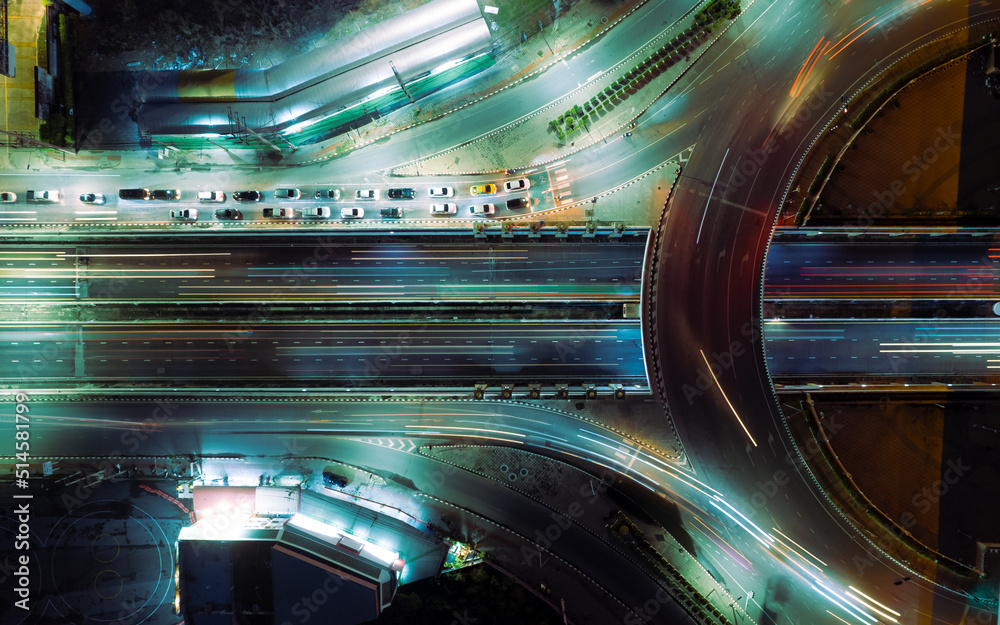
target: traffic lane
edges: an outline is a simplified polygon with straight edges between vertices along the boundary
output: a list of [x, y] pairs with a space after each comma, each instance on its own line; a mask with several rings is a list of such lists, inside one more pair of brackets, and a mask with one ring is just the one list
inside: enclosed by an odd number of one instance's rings
[[772, 376], [792, 377], [825, 374], [866, 376], [877, 375], [987, 375], [1000, 365], [1000, 319], [941, 319], [821, 320], [800, 319], [796, 320], [769, 320], [763, 324], [768, 365]]
[[[468, 432], [478, 443], [488, 438], [533, 447], [565, 450], [586, 471], [592, 461], [653, 485], [662, 484], [670, 498], [689, 497], [695, 500], [694, 517], [686, 513], [681, 521], [695, 538], [700, 559], [711, 550], [718, 556], [705, 560], [706, 566], [730, 561], [716, 545], [747, 567], [746, 557], [758, 560], [759, 545], [747, 527], [733, 522], [704, 502], [702, 489], [685, 486], [694, 476], [681, 479], [682, 465], [665, 472], [655, 466], [664, 460], [637, 442], [590, 423], [580, 423], [562, 413], [535, 407], [498, 405], [488, 403], [394, 402], [390, 404], [367, 403], [349, 404], [315, 401], [304, 404], [276, 401], [204, 403], [161, 398], [154, 401], [104, 402], [99, 405], [43, 402], [33, 402], [33, 418], [42, 443], [41, 453], [87, 455], [94, 444], [101, 444], [95, 457], [105, 457], [113, 464], [128, 456], [214, 454], [225, 456], [267, 455], [276, 443], [291, 443], [301, 455], [333, 458], [360, 466], [379, 465], [374, 457], [406, 448], [401, 437], [399, 447], [386, 449], [384, 438], [404, 436], [417, 437], [416, 445], [436, 443], [444, 436], [460, 442]], [[753, 567], [756, 574], [787, 575], [796, 559], [804, 559], [811, 567], [817, 565], [791, 548], [773, 545], [768, 549], [781, 557], [768, 557]], [[472, 509], [493, 519], [520, 510], [491, 500]], [[773, 527], [774, 522], [759, 502], [754, 510], [735, 501], [760, 527]], [[355, 436], [355, 446], [332, 453], [329, 446], [336, 436]], [[794, 484], [780, 479], [784, 497], [798, 497]], [[426, 475], [410, 464], [402, 474], [410, 476]], [[558, 436], [580, 430], [569, 442]], [[464, 432], [472, 424], [488, 427]], [[774, 496], [768, 486], [762, 492]]]
[[[236, 323], [177, 323], [61, 325], [9, 327], [5, 333], [9, 345], [22, 349], [2, 363], [6, 376], [30, 379], [65, 378], [70, 363], [77, 362], [75, 377], [138, 380], [230, 380], [239, 379], [328, 380], [347, 385], [393, 383], [426, 379], [438, 386], [450, 380], [591, 380], [645, 385], [640, 326], [636, 320], [573, 322], [387, 323], [265, 323], [237, 327]], [[33, 364], [24, 366], [25, 350]]]
[[[32, 411], [41, 453], [52, 455], [93, 455], [113, 463], [126, 456], [185, 456], [192, 453], [231, 456], [272, 454], [275, 445], [288, 445], [301, 455], [334, 458], [355, 466], [384, 467], [383, 461], [399, 461], [392, 471], [415, 478], [438, 474], [411, 464], [400, 450], [411, 445], [386, 446], [387, 440], [434, 444], [446, 436], [455, 441], [464, 441], [462, 429], [472, 423], [489, 427], [474, 433], [476, 443], [492, 438], [543, 450], [564, 449], [587, 470], [587, 463], [594, 462], [650, 483], [661, 483], [672, 500], [690, 495], [695, 502], [706, 493], [689, 487], [648, 464], [657, 457], [642, 445], [591, 423], [581, 423], [563, 413], [533, 406], [499, 405], [494, 402], [438, 402], [346, 403], [272, 401], [210, 402], [151, 397], [144, 401], [133, 399], [123, 402], [32, 402]], [[685, 527], [694, 534], [701, 559], [710, 550], [720, 556], [711, 560], [726, 562], [715, 545], [732, 554], [736, 572], [750, 565], [745, 558], [753, 558], [752, 573], [774, 579], [794, 573], [795, 562], [817, 571], [828, 566], [782, 539], [786, 533], [813, 551], [810, 541], [828, 542], [830, 536], [796, 535], [792, 530], [817, 520], [801, 517], [775, 503], [775, 497], [798, 503], [812, 497], [810, 478], [804, 475], [792, 476], [801, 465], [788, 459], [787, 473], [751, 486], [732, 502], [762, 528], [776, 528], [776, 542], [763, 551], [746, 524], [731, 521], [717, 510], [705, 514], [695, 507], [694, 518], [685, 512]], [[823, 597], [808, 590], [800, 595], [792, 589], [793, 599], [807, 605]], [[854, 584], [887, 603], [893, 603], [868, 586], [866, 579]], [[557, 437], [580, 430], [569, 447]], [[499, 514], [495, 506], [472, 508], [479, 513]], [[750, 477], [738, 472], [727, 478], [737, 482]], [[736, 582], [745, 589], [751, 582], [738, 577]], [[436, 493], [438, 479], [427, 492]], [[836, 588], [837, 583], [828, 579], [824, 582]], [[782, 511], [792, 515], [782, 520]], [[892, 598], [907, 591], [901, 588]]]
[[0, 246], [0, 298], [6, 303], [74, 301], [79, 295], [77, 289], [77, 254], [74, 246], [44, 245], [10, 245]]
[[777, 240], [770, 245], [765, 272], [764, 299], [857, 298], [873, 297], [899, 299], [977, 297], [1000, 297], [1000, 288], [994, 277], [999, 268], [988, 243], [957, 244], [936, 242], [933, 236], [918, 236], [914, 241], [888, 243], [794, 243]]
[[300, 247], [230, 245], [211, 248], [204, 245], [145, 247], [137, 252], [137, 246], [81, 247], [49, 246], [0, 250], [0, 291], [8, 302], [141, 299], [159, 301], [212, 300], [249, 301], [297, 299], [340, 300], [365, 299], [481, 299], [512, 300], [539, 299], [638, 300], [641, 281], [644, 242], [601, 245], [584, 244], [480, 245], [336, 245], [327, 241]]
[[[85, 434], [76, 429], [76, 442], [64, 435], [58, 449], [71, 449], [73, 455], [92, 455], [113, 464], [121, 458], [110, 450], [133, 455], [179, 456], [214, 454], [226, 456], [272, 456], [277, 442], [287, 442], [300, 456], [329, 458], [382, 475], [404, 475], [412, 480], [416, 491], [429, 494], [484, 517], [491, 522], [466, 518], [465, 524], [480, 525], [485, 538], [505, 527], [530, 540], [537, 540], [536, 530], [544, 536], [553, 524], [552, 509], [496, 482], [465, 471], [442, 471], [442, 464], [430, 458], [356, 440], [344, 439], [319, 430], [312, 432], [290, 431], [288, 422], [280, 419], [243, 420], [245, 427], [239, 431], [212, 422], [215, 410], [203, 404], [191, 404], [201, 415], [181, 429], [151, 422], [146, 415], [151, 409], [162, 415], [168, 406], [173, 420], [189, 406], [149, 402], [141, 406], [132, 402], [116, 405], [149, 425], [141, 432], [132, 431], [124, 440], [108, 440], [106, 428], [91, 428]], [[576, 566], [628, 606], [640, 609], [646, 602], [664, 596], [657, 583], [608, 539], [579, 528], [572, 520], [562, 519], [559, 536], [542, 555], [543, 562], [551, 553]], [[318, 405], [348, 411], [398, 412], [409, 409], [433, 418], [435, 413], [459, 411], [468, 404], [432, 403], [426, 405], [394, 402], [390, 404], [358, 404], [347, 409], [343, 403]], [[549, 410], [528, 410], [536, 420], [566, 420], [561, 429], [580, 425], [576, 420]], [[689, 622], [672, 600], [658, 601], [656, 612], [671, 615], [671, 622]], [[292, 404], [287, 408], [300, 414], [304, 424], [309, 425], [308, 405]], [[252, 414], [260, 405], [251, 401], [228, 413]], [[537, 566], [537, 552], [531, 542], [527, 543], [532, 559], [524, 565]], [[38, 405], [37, 412], [44, 413], [58, 408], [58, 404]], [[43, 453], [58, 453], [47, 436]], [[588, 468], [594, 474], [606, 473], [598, 464]], [[103, 410], [95, 412], [123, 417], [115, 410]], [[228, 405], [221, 403], [213, 407], [226, 411]], [[426, 442], [437, 442], [445, 437], [436, 437]], [[602, 490], [592, 496], [607, 497]], [[504, 407], [514, 412], [520, 407]]]
[[[727, 106], [700, 121], [699, 146], [716, 146], [714, 150], [695, 150], [674, 193], [666, 230], [671, 238], [663, 248], [656, 304], [661, 360], [671, 413], [699, 471], [720, 477], [718, 489], [762, 504], [742, 508], [756, 512], [771, 511], [778, 517], [776, 527], [795, 530], [790, 536], [827, 561], [836, 578], [891, 589], [900, 569], [876, 555], [870, 559], [880, 565], [860, 575], [847, 554], [879, 553], [870, 543], [861, 548], [853, 542], [854, 528], [842, 528], [823, 505], [805, 505], [818, 499], [810, 479], [798, 492], [782, 489], [787, 473], [780, 448], [785, 443], [780, 413], [775, 405], [759, 344], [756, 283], [767, 242], [767, 231], [795, 160], [825, 120], [822, 111], [836, 106], [837, 84], [818, 89], [816, 80], [830, 80], [819, 71], [803, 85], [803, 98], [780, 101], [780, 89], [759, 88], [763, 85], [791, 85], [798, 67], [791, 69], [789, 59], [805, 59], [816, 40], [836, 23], [854, 23], [845, 13], [865, 9], [862, 5], [836, 5], [837, 20], [829, 19], [810, 5], [805, 13], [816, 20], [812, 34], [808, 24], [789, 32], [785, 20], [761, 21], [775, 32], [759, 32], [757, 41], [768, 39], [768, 51], [750, 50], [743, 59], [733, 59], [723, 80], [710, 81], [743, 98], [707, 99], [702, 85], [687, 98], [693, 106], [714, 112], [722, 101]], [[795, 600], [786, 607], [785, 615], [807, 612], [817, 598], [809, 585], [795, 582]], [[892, 592], [908, 606], [926, 605], [934, 591], [910, 586]], [[768, 595], [762, 580], [743, 576], [741, 589], [754, 590], [760, 598]], [[823, 613], [792, 618], [788, 622], [842, 622]], [[755, 134], [757, 125], [774, 125], [772, 132]], [[797, 40], [809, 46], [785, 51], [788, 43]], [[762, 151], [769, 136], [776, 138], [772, 151]], [[747, 49], [733, 48], [741, 57]]]
[[76, 327], [53, 324], [34, 325], [26, 324], [1, 324], [0, 329], [0, 345], [4, 356], [0, 360], [0, 377], [12, 380], [37, 378], [41, 377], [72, 378], [77, 372], [80, 336]]
[[[665, 245], [658, 288], [657, 319], [662, 337], [660, 353], [670, 406], [682, 438], [689, 446], [698, 471], [725, 477], [715, 486], [745, 503], [760, 485], [774, 480], [775, 471], [785, 469], [774, 446], [783, 442], [779, 415], [767, 391], [770, 385], [758, 344], [756, 278], [763, 259], [771, 223], [786, 170], [799, 153], [797, 143], [816, 123], [803, 124], [794, 118], [800, 107], [814, 120], [817, 114], [807, 107], [812, 92], [805, 87], [802, 98], [780, 100], [783, 94], [757, 86], [792, 83], [783, 60], [799, 57], [786, 49], [792, 41], [815, 43], [806, 28], [788, 33], [781, 20], [764, 19], [756, 24], [782, 30], [768, 33], [766, 27], [747, 48], [735, 46], [724, 79], [727, 91], [740, 95], [723, 110], [692, 87], [701, 77], [692, 76], [691, 105], [713, 112], [700, 121], [699, 145], [721, 146], [717, 150], [695, 151], [684, 169], [668, 217], [669, 244]], [[771, 499], [776, 511], [775, 528], [793, 528], [792, 538], [821, 554], [830, 548], [802, 527], [797, 505], [786, 507]], [[809, 585], [795, 582], [787, 613], [805, 613], [816, 598]], [[768, 581], [733, 569], [728, 572], [746, 589], [766, 598]], [[834, 617], [822, 614], [792, 622], [837, 622]], [[766, 526], [759, 510], [743, 505], [742, 509]], [[835, 563], [832, 573], [843, 578], [847, 568]], [[755, 567], [762, 565], [757, 556], [749, 555]], [[816, 499], [807, 487], [804, 501]], [[767, 51], [756, 47], [766, 38]], [[771, 139], [771, 151], [762, 151]]]

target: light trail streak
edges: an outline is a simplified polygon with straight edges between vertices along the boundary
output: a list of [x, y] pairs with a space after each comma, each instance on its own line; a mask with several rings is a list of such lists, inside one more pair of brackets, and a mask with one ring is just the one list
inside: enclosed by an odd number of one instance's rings
[[855, 593], [860, 597], [867, 600], [873, 604], [878, 606], [884, 610], [896, 616], [901, 616], [901, 613], [894, 610], [877, 601], [868, 595], [853, 586], [848, 586], [849, 590]]
[[[456, 426], [434, 426], [434, 430], [469, 430], [477, 432], [482, 432], [518, 436], [523, 438], [527, 435], [497, 430], [493, 430], [482, 428], [472, 428]], [[427, 426], [411, 425], [406, 425], [405, 428], [418, 427], [425, 427]], [[410, 431], [409, 429], [404, 431]]]
[[[790, 94], [793, 98], [797, 97], [801, 92], [801, 88], [798, 88], [803, 73], [810, 60], [819, 48], [825, 37], [821, 37], [817, 42], [812, 50], [803, 63], [793, 83]], [[816, 58], [820, 58], [818, 54]]]
[[[753, 572], [753, 565], [748, 559], [741, 555], [735, 547], [731, 545], [720, 536], [706, 524], [695, 514], [694, 519], [699, 523], [722, 543], [720, 547], [749, 572]], [[712, 537], [705, 534], [709, 539], [718, 544]]]
[[484, 436], [468, 434], [449, 434], [431, 431], [423, 431], [419, 432], [415, 431], [409, 431], [406, 433], [413, 435], [421, 435], [442, 437], [443, 436], [458, 436], [462, 438], [472, 438], [512, 443], [522, 445], [524, 441], [499, 438], [499, 437]]
[[[816, 582], [811, 586], [820, 594], [861, 622], [873, 624], [877, 622], [876, 618], [857, 608], [849, 604], [842, 603], [836, 596], [836, 592], [827, 587], [816, 577]], [[821, 585], [825, 591], [820, 589]]]
[[717, 508], [742, 528], [751, 536], [767, 549], [769, 549], [770, 545], [745, 526], [741, 521], [730, 514], [713, 498], [709, 503]]
[[753, 446], [757, 448], [757, 444], [752, 436], [743, 421], [726, 395], [711, 366], [705, 355], [703, 350], [699, 350], [705, 362], [709, 372], [712, 378], [718, 387], [720, 392], [744, 431], [748, 437]]
[[190, 253], [140, 253], [118, 254], [64, 254], [68, 257], [89, 258], [125, 258], [136, 257], [140, 258], [159, 257], [179, 257], [216, 256], [231, 256], [232, 254], [228, 252], [219, 252], [213, 253], [203, 252], [194, 252]]
[[736, 508], [724, 499], [720, 497], [714, 498], [729, 508], [742, 518], [764, 537], [767, 543], [770, 547], [770, 543], [774, 543], [775, 539], [754, 523]]
[[776, 528], [771, 528], [778, 534], [809, 555], [823, 566], [826, 567], [828, 565], [799, 544]]

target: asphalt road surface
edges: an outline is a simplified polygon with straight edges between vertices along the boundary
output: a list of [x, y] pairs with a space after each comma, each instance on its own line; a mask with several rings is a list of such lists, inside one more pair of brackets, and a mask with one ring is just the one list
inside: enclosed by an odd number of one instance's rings
[[0, 246], [0, 295], [5, 303], [127, 302], [364, 302], [544, 301], [623, 302], [639, 300], [646, 236], [628, 236], [616, 241], [541, 243], [469, 242], [469, 237], [386, 235], [376, 243], [336, 236], [284, 237], [261, 233], [248, 239], [205, 242], [181, 239], [170, 243], [70, 245], [45, 244]]
[[0, 377], [13, 383], [40, 384], [46, 381], [117, 382], [211, 386], [216, 383], [294, 383], [308, 381], [339, 387], [396, 385], [471, 386], [478, 382], [525, 382], [544, 381], [612, 383], [647, 386], [639, 321], [465, 322], [440, 321], [406, 322], [242, 322], [220, 323], [5, 324], [0, 327], [0, 343], [6, 356], [0, 366]]
[[896, 300], [957, 298], [961, 299], [1000, 298], [1000, 288], [997, 246], [990, 241], [958, 242], [941, 240], [940, 235], [908, 235], [905, 242], [865, 241], [863, 236], [854, 236], [847, 242], [824, 242], [822, 236], [809, 243], [784, 241], [780, 236], [770, 245], [765, 272], [764, 296], [766, 300], [816, 299], [822, 298], [849, 299], [878, 298]]
[[769, 320], [764, 323], [764, 338], [769, 371], [775, 380], [839, 380], [843, 383], [871, 376], [898, 376], [915, 382], [923, 376], [932, 376], [935, 381], [947, 381], [948, 376], [993, 376], [1000, 360], [1000, 319], [835, 319], [790, 319], [786, 320]]

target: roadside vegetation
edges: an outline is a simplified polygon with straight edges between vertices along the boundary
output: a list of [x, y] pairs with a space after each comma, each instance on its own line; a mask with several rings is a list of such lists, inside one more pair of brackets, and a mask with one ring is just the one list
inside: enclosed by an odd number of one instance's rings
[[564, 113], [549, 122], [549, 127], [563, 143], [577, 131], [588, 129], [589, 125], [614, 108], [680, 60], [684, 59], [710, 36], [715, 27], [722, 22], [736, 17], [739, 13], [739, 0], [713, 0], [696, 14], [692, 25], [679, 35], [624, 73], [600, 92], [582, 105], [574, 105]]
[[390, 3], [369, 0], [318, 2], [314, 0], [211, 0], [179, 3], [174, 0], [90, 0], [94, 11], [92, 17], [79, 20], [78, 29], [80, 70], [215, 69], [266, 68], [314, 48], [318, 42], [329, 36], [336, 38], [421, 4], [423, 0], [406, 0]]

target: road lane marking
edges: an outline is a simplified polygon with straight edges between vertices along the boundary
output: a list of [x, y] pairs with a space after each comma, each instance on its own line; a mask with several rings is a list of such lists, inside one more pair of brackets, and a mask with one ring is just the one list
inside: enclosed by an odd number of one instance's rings
[[711, 201], [711, 198], [720, 175], [726, 159], [730, 150], [728, 147], [727, 149], [719, 169], [711, 190], [708, 197], [703, 215], [696, 239], [696, 246], [699, 242], [704, 222], [707, 215], [709, 205]]

